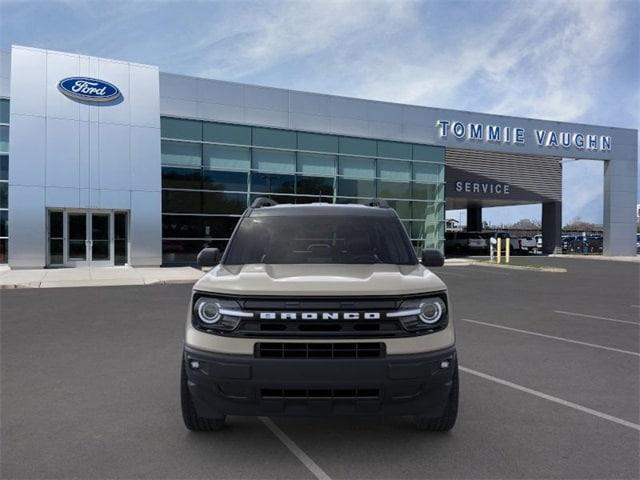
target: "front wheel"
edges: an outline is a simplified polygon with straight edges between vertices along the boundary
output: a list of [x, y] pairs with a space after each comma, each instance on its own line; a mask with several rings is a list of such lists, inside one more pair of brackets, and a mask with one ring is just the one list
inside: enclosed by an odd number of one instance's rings
[[456, 361], [451, 389], [443, 415], [435, 418], [431, 417], [417, 416], [415, 420], [416, 427], [420, 430], [439, 432], [443, 432], [451, 430], [454, 426], [456, 422], [458, 409], [459, 390], [458, 369], [457, 363]]
[[187, 429], [194, 431], [214, 431], [222, 429], [225, 423], [225, 417], [211, 419], [200, 417], [197, 413], [194, 406], [188, 386], [188, 383], [184, 360], [183, 359], [181, 370], [181, 405], [183, 421]]

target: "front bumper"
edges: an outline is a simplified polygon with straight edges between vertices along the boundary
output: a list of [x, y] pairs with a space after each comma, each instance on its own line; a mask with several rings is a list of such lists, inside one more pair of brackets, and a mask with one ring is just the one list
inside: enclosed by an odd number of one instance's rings
[[[454, 371], [457, 365], [455, 347], [427, 353], [388, 356], [381, 358], [345, 359], [328, 358], [324, 359], [286, 359], [258, 358], [248, 355], [219, 354], [201, 351], [185, 346], [184, 358], [189, 390], [198, 415], [207, 418], [216, 418], [224, 415], [307, 416], [338, 415], [418, 415], [436, 418], [442, 415], [450, 393]], [[442, 361], [448, 361], [448, 367], [442, 368]], [[192, 367], [194, 360], [198, 367]]]

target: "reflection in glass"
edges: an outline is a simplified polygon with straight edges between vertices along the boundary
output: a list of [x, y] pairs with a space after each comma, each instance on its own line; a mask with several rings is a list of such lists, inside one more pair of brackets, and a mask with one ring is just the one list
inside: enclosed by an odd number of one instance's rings
[[162, 187], [165, 188], [202, 189], [201, 168], [189, 168], [167, 167], [162, 167]]
[[110, 218], [110, 214], [92, 214], [92, 260], [97, 261], [108, 261], [110, 258], [110, 227], [109, 229]]
[[243, 172], [229, 172], [213, 170], [203, 170], [203, 188], [207, 190], [245, 191], [247, 191], [247, 173]]
[[86, 241], [87, 229], [86, 220], [87, 222], [86, 214], [68, 214], [68, 233], [69, 237], [68, 244], [68, 255], [70, 260], [86, 260]]
[[302, 176], [296, 176], [296, 193], [316, 196], [321, 195], [333, 196], [333, 177], [329, 178]]
[[127, 222], [127, 212], [116, 212], [114, 215], [114, 253], [115, 257], [114, 262], [115, 265], [125, 265], [128, 261], [128, 237], [127, 233], [128, 229]]

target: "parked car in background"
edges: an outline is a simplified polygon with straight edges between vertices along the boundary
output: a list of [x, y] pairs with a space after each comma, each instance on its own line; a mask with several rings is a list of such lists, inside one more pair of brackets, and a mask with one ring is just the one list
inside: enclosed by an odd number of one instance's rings
[[538, 249], [538, 243], [535, 237], [524, 237], [519, 239], [519, 250], [523, 253], [537, 253]]

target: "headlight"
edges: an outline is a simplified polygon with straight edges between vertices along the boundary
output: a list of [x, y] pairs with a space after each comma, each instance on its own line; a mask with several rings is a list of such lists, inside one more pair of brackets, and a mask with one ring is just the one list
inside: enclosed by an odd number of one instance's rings
[[192, 324], [197, 328], [201, 330], [224, 331], [231, 331], [237, 328], [243, 318], [253, 317], [253, 313], [249, 312], [243, 312], [238, 303], [232, 300], [215, 298], [196, 293], [192, 311]]
[[447, 323], [447, 312], [446, 295], [441, 295], [423, 298], [410, 299], [402, 302], [400, 310], [393, 312], [387, 314], [387, 317], [398, 319], [405, 330], [410, 331], [435, 330], [439, 330], [445, 327]]
[[195, 311], [198, 316], [199, 320], [208, 325], [217, 323], [221, 318], [220, 310], [221, 306], [215, 300], [203, 297], [196, 301], [195, 307]]
[[428, 325], [432, 325], [438, 322], [442, 317], [446, 311], [446, 307], [441, 299], [436, 297], [425, 300], [425, 301], [419, 305], [420, 310], [419, 317], [421, 321]]

